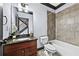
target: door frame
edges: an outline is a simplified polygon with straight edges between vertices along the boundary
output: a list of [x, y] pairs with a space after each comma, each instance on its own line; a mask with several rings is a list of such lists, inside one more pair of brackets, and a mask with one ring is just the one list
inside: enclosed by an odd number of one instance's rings
[[[3, 9], [1, 5], [0, 8], [0, 40], [3, 41]], [[4, 45], [0, 44], [0, 56], [3, 56], [3, 46]]]

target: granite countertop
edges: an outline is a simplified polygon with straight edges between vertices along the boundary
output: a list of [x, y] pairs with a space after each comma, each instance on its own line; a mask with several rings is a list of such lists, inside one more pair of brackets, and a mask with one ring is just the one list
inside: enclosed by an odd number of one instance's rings
[[28, 38], [23, 38], [13, 39], [6, 41], [6, 43], [2, 45], [5, 45], [17, 43], [28, 41], [34, 40], [38, 40], [34, 37], [26, 37]]

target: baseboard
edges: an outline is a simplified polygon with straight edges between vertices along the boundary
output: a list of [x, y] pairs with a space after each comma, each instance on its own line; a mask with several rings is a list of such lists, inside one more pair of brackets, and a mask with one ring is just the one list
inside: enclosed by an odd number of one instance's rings
[[39, 50], [44, 49], [44, 47], [41, 47], [36, 50]]

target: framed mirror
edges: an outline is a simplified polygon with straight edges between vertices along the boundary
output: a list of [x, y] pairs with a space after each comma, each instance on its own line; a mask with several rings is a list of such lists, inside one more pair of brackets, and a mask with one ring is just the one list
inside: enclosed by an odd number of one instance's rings
[[[16, 35], [17, 36], [24, 37], [29, 36], [30, 33], [34, 34], [33, 33], [33, 12], [25, 9], [21, 9], [21, 11], [19, 7], [12, 7], [12, 22], [10, 23], [12, 23], [11, 27], [12, 25], [11, 35]], [[25, 5], [26, 5], [26, 4], [25, 3]], [[24, 8], [24, 7], [23, 6], [23, 8]]]
[[18, 32], [21, 33], [24, 31], [26, 31], [26, 34], [29, 34], [29, 19], [28, 18], [24, 18], [20, 17], [17, 16], [16, 24]]

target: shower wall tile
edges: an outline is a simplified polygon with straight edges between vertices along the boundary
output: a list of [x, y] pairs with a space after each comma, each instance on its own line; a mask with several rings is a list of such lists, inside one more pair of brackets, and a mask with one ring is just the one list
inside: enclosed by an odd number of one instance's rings
[[54, 40], [55, 38], [55, 14], [50, 12], [48, 12], [48, 16], [47, 25], [47, 32], [49, 40]]
[[79, 4], [75, 4], [75, 5], [68, 8], [56, 14], [56, 39], [64, 41], [75, 45], [79, 46]]

